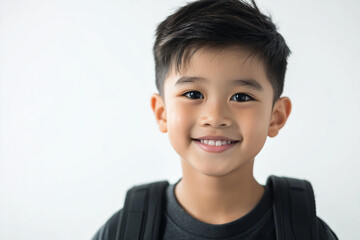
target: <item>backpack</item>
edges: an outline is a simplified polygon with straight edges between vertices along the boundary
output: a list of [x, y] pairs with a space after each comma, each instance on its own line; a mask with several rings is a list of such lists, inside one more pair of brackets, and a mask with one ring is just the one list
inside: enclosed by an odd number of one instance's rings
[[[271, 175], [267, 180], [266, 185], [272, 189], [273, 195], [273, 206], [275, 225], [277, 240], [291, 239], [312, 240], [318, 240], [319, 238], [315, 205], [314, 193], [311, 185], [309, 181]], [[120, 240], [129, 240], [140, 239], [149, 240], [158, 239], [161, 221], [163, 200], [166, 188], [170, 184], [166, 181], [161, 181], [152, 183], [136, 186], [128, 190], [126, 197], [120, 226], [117, 226], [117, 232]]]

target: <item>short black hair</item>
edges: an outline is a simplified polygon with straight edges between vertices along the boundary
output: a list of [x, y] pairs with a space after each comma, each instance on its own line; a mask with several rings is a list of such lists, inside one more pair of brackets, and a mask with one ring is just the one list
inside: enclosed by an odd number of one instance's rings
[[156, 86], [161, 96], [164, 95], [163, 89], [165, 79], [169, 73], [171, 67], [175, 65], [177, 72], [181, 68], [182, 64], [187, 62], [195, 52], [201, 48], [206, 47], [221, 49], [232, 46], [242, 46], [251, 51], [251, 55], [257, 55], [263, 60], [267, 76], [274, 90], [273, 105], [283, 92], [284, 81], [287, 64], [287, 59], [290, 53], [290, 50], [281, 34], [277, 33], [277, 28], [272, 21], [271, 16], [267, 16], [261, 13], [254, 0], [249, 3], [242, 0], [199, 0], [187, 4], [168, 17], [158, 25], [156, 32], [156, 38], [153, 49], [155, 61], [156, 82]]

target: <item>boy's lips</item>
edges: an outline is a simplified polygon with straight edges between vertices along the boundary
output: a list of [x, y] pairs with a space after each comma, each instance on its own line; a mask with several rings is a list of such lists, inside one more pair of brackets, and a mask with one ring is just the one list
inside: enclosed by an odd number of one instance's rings
[[235, 140], [227, 137], [221, 136], [216, 136], [208, 135], [210, 136], [205, 136], [197, 138], [192, 138], [195, 140], [219, 140], [234, 141], [238, 141], [240, 140]]
[[193, 138], [191, 139], [202, 149], [207, 152], [214, 153], [219, 153], [224, 151], [230, 148], [239, 142], [239, 140], [235, 140], [227, 137], [219, 136], [206, 136], [195, 139]]

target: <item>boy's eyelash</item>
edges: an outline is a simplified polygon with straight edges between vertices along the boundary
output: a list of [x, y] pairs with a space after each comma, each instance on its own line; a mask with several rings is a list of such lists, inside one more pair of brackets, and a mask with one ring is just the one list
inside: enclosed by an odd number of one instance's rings
[[[198, 91], [188, 91], [183, 94], [181, 95], [184, 96], [185, 96], [190, 99], [195, 99], [190, 97], [187, 95], [195, 95], [193, 94], [189, 94], [192, 93], [200, 93], [202, 96], [202, 93]], [[202, 98], [204, 97], [200, 98], [200, 99], [204, 99]], [[197, 97], [196, 99], [198, 99]]]
[[[188, 91], [184, 93], [183, 92], [182, 96], [186, 96], [187, 98], [195, 100], [199, 99], [203, 99], [204, 98], [203, 95], [201, 92], [197, 91]], [[231, 96], [231, 98], [232, 100], [234, 96], [239, 95], [248, 97], [249, 99], [245, 101], [236, 101], [239, 102], [245, 102], [250, 101], [255, 99], [253, 98], [249, 95], [241, 92], [238, 92]], [[193, 97], [197, 95], [197, 97], [199, 97], [199, 93], [200, 94], [203, 96], [201, 98], [191, 98]], [[190, 97], [191, 95], [192, 97]], [[194, 94], [195, 93], [197, 94]]]
[[250, 96], [250, 95], [243, 93], [240, 92], [235, 94], [231, 97], [232, 100], [233, 96], [238, 95], [244, 96], [248, 98], [248, 100], [244, 101], [236, 101], [239, 102], [245, 102], [254, 100], [255, 99]]

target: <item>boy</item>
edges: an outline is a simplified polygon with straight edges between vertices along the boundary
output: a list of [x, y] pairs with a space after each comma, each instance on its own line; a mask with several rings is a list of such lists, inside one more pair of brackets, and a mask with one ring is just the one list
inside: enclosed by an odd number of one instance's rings
[[[156, 69], [156, 83], [159, 93], [152, 96], [151, 105], [160, 131], [168, 134], [170, 142], [181, 159], [183, 175], [178, 182], [165, 188], [163, 197], [159, 197], [160, 214], [155, 214], [152, 222], [159, 222], [156, 235], [147, 236], [143, 233], [124, 239], [138, 239], [142, 236], [146, 239], [314, 239], [306, 237], [298, 237], [307, 231], [315, 233], [319, 239], [338, 239], [325, 222], [315, 216], [316, 220], [313, 229], [301, 229], [293, 234], [297, 238], [280, 237], [283, 232], [290, 231], [290, 227], [279, 228], [279, 215], [274, 214], [273, 206], [277, 208], [282, 205], [273, 205], [273, 201], [277, 201], [271, 183], [264, 186], [258, 183], [253, 176], [254, 157], [260, 152], [268, 136], [275, 137], [286, 122], [291, 110], [291, 103], [289, 98], [281, 96], [283, 89], [287, 60], [290, 51], [283, 38], [277, 31], [270, 18], [261, 13], [254, 2], [250, 4], [236, 0], [199, 0], [186, 5], [170, 16], [158, 26], [154, 50]], [[132, 221], [130, 215], [137, 215], [139, 211], [120, 210], [114, 214], [92, 239], [122, 239], [124, 235], [133, 236], [124, 228], [126, 220], [128, 228], [146, 228], [150, 223], [143, 220]], [[125, 206], [135, 204], [130, 196], [125, 202]]]

